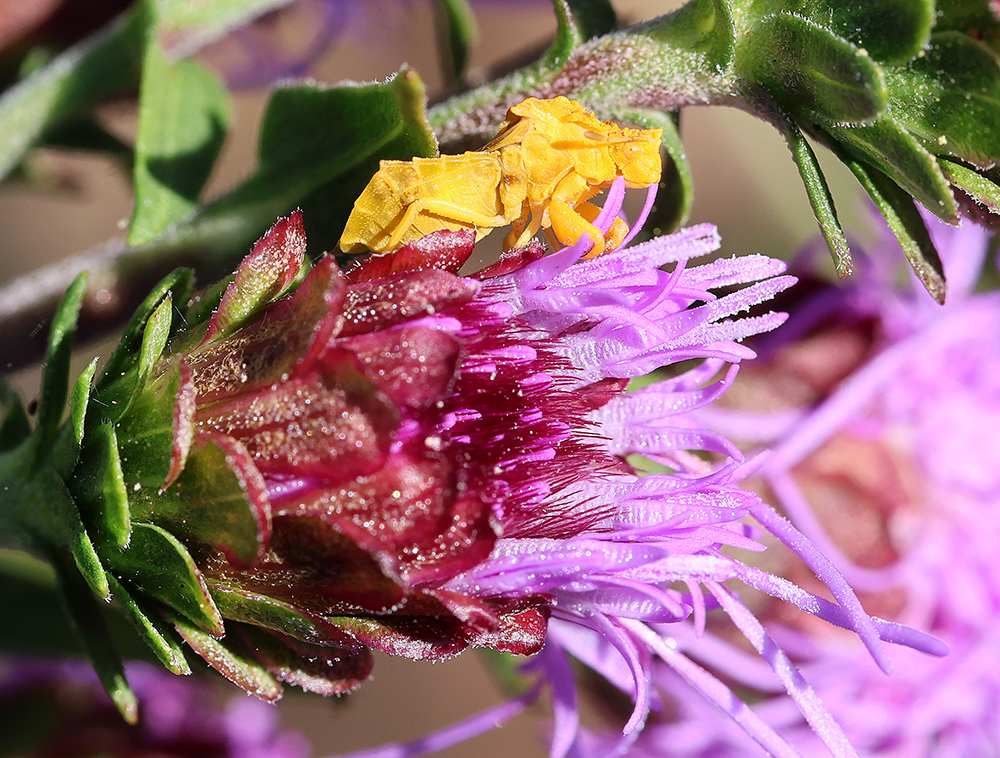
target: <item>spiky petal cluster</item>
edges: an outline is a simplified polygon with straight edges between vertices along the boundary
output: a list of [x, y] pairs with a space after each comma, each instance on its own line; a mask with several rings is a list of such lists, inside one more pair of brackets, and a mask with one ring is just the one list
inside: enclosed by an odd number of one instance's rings
[[[892, 649], [893, 675], [882, 674], [856, 640], [795, 619], [774, 632], [795, 655], [798, 666], [863, 755], [928, 757], [1000, 754], [1000, 722], [995, 704], [1000, 698], [1000, 656], [997, 553], [1000, 548], [1000, 483], [996, 463], [1000, 456], [995, 430], [1000, 422], [1000, 296], [997, 292], [975, 293], [988, 248], [988, 236], [976, 226], [953, 229], [931, 224], [949, 279], [949, 303], [940, 308], [917, 286], [901, 288], [880, 254], [866, 275], [844, 290], [825, 289], [809, 297], [773, 337], [766, 358], [747, 373], [741, 396], [751, 409], [705, 412], [715, 427], [770, 429], [774, 453], [760, 471], [780, 504], [841, 567], [868, 604], [895, 620], [935, 635], [951, 649], [948, 658], [932, 658]], [[755, 754], [751, 743], [735, 730], [715, 729], [713, 715], [687, 702], [673, 722], [644, 733], [640, 755], [723, 757]], [[700, 646], [702, 655], [713, 649], [726, 672], [760, 693], [753, 712], [783, 735], [804, 756], [828, 755], [819, 738], [768, 678], [725, 642], [718, 639]], [[786, 562], [782, 572], [793, 580], [803, 575], [794, 562]], [[794, 403], [803, 396], [814, 400], [809, 406]]]

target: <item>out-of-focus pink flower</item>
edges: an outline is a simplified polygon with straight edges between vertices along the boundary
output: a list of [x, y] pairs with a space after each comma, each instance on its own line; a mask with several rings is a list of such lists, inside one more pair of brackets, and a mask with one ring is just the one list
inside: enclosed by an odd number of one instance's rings
[[[282, 79], [307, 76], [320, 58], [333, 46], [346, 43], [352, 50], [362, 51], [396, 35], [404, 34], [410, 19], [417, 8], [428, 9], [435, 5], [432, 0], [295, 0], [280, 9], [269, 13], [233, 31], [204, 49], [199, 55], [210, 64], [234, 87], [248, 87], [266, 85]], [[492, 5], [551, 6], [546, 0], [471, 0], [471, 5]]]
[[153, 756], [160, 758], [306, 758], [312, 753], [306, 738], [295, 732], [278, 730], [276, 709], [252, 698], [238, 697], [222, 709], [213, 703], [212, 693], [197, 679], [180, 679], [149, 664], [134, 662], [126, 665], [128, 676], [142, 704], [142, 718], [137, 725], [127, 725], [102, 688], [92, 668], [83, 662], [36, 659], [9, 658], [0, 660], [0, 722], [5, 726], [0, 741], [4, 753], [42, 758], [131, 758]]

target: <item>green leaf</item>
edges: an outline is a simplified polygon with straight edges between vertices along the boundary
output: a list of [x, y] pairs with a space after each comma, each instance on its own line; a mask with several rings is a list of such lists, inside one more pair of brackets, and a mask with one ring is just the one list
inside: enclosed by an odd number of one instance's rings
[[752, 27], [739, 46], [737, 54], [737, 71], [752, 99], [766, 101], [771, 99], [794, 116], [824, 123], [864, 122], [875, 118], [888, 103], [888, 95], [881, 70], [868, 54], [808, 19], [778, 12], [761, 20]]
[[134, 170], [135, 204], [127, 241], [129, 245], [138, 246], [154, 238], [170, 225], [190, 215], [197, 206], [198, 196], [210, 173], [222, 144], [230, 118], [228, 96], [220, 82], [200, 64], [189, 60], [170, 60], [162, 46], [159, 20], [153, 0], [146, 0], [150, 25], [147, 34], [140, 94]]
[[195, 329], [201, 326], [206, 327], [214, 312], [218, 307], [230, 284], [235, 278], [235, 272], [218, 280], [192, 299], [187, 308], [183, 313], [182, 319], [187, 326], [186, 333], [178, 338], [174, 348], [174, 352], [183, 352], [187, 349], [191, 349], [199, 343], [204, 336], [205, 329]]
[[86, 289], [87, 277], [86, 271], [76, 278], [59, 305], [51, 325], [46, 354], [35, 436], [36, 444], [36, 466], [48, 456], [55, 439], [57, 430], [65, 410], [69, 383], [69, 370], [77, 319]]
[[2, 417], [0, 424], [0, 453], [4, 453], [16, 447], [30, 435], [31, 429], [29, 420], [20, 397], [17, 392], [4, 382], [0, 381], [0, 413]]
[[0, 177], [6, 176], [21, 160], [26, 151], [42, 136], [57, 125], [77, 116], [105, 96], [124, 90], [137, 80], [143, 25], [137, 14], [133, 13], [75, 45], [55, 58], [51, 63], [7, 90], [0, 99]]
[[792, 121], [786, 120], [782, 127], [815, 215], [828, 246], [833, 255], [838, 275], [842, 278], [849, 276], [854, 268], [848, 242], [839, 221], [830, 191], [815, 154], [802, 133]]
[[461, 81], [468, 61], [469, 52], [477, 36], [477, 31], [474, 14], [467, 0], [435, 0], [434, 4], [437, 17], [438, 40], [446, 81], [456, 83]]
[[143, 336], [138, 358], [138, 377], [139, 383], [143, 383], [149, 376], [164, 350], [170, 335], [172, 322], [173, 300], [169, 292], [147, 321], [143, 330]]
[[232, 634], [224, 640], [219, 640], [205, 633], [182, 618], [174, 616], [172, 619], [181, 635], [193, 650], [230, 681], [261, 699], [273, 702], [280, 698], [282, 693], [282, 686], [253, 656], [251, 652]]
[[[0, 456], [0, 536], [0, 542], [6, 545], [17, 546], [49, 559], [55, 554], [61, 561], [70, 555], [94, 594], [106, 600], [110, 595], [106, 574], [64, 481], [68, 473], [61, 473], [48, 464], [33, 472], [30, 463], [35, 454], [34, 446], [29, 442]], [[70, 437], [72, 433], [67, 426], [62, 437]]]
[[895, 183], [879, 171], [847, 157], [844, 162], [850, 168], [876, 205], [902, 249], [918, 277], [932, 297], [939, 303], [945, 303], [946, 288], [942, 264], [924, 223], [911, 198]]
[[1000, 187], [988, 178], [973, 170], [960, 164], [944, 159], [940, 159], [939, 163], [945, 176], [950, 182], [968, 195], [980, 205], [992, 213], [1000, 215]]
[[52, 497], [48, 503], [59, 503], [59, 507], [53, 507], [53, 516], [63, 522], [63, 529], [68, 529], [70, 533], [69, 551], [80, 574], [95, 595], [104, 600], [110, 599], [110, 590], [107, 573], [75, 505], [70, 499], [62, 480], [52, 472], [49, 478], [48, 484]]
[[[121, 19], [62, 53], [45, 66], [6, 91], [0, 99], [0, 179], [21, 162], [24, 153], [42, 137], [60, 124], [77, 117], [105, 97], [134, 88], [139, 79], [148, 26], [146, 8], [137, 5]], [[187, 0], [154, 0], [160, 21], [160, 41], [169, 40], [171, 58], [190, 54], [235, 27], [246, 23], [266, 12], [287, 4], [291, 0], [216, 0], [212, 2], [191, 2]]]
[[940, 155], [950, 155], [985, 168], [1000, 161], [1000, 62], [986, 46], [958, 32], [934, 34], [925, 55], [915, 59], [905, 68], [886, 72], [892, 98], [888, 113], [904, 128], [921, 139], [930, 152]]
[[109, 542], [117, 547], [125, 547], [129, 542], [131, 535], [131, 521], [128, 497], [120, 461], [118, 443], [114, 427], [109, 421], [96, 427], [88, 437], [74, 478], [71, 484], [77, 504], [85, 521], [95, 532], [101, 541]]
[[958, 218], [957, 207], [947, 181], [939, 168], [937, 160], [892, 119], [884, 117], [869, 125], [842, 127], [828, 126], [824, 129], [850, 153], [857, 158], [872, 165], [878, 171], [889, 176], [903, 189], [936, 215], [949, 223], [955, 223]]
[[935, 8], [932, 0], [865, 0], [861, 2], [844, 2], [840, 0], [808, 0], [803, 4], [810, 19], [849, 41], [858, 48], [863, 48], [875, 60], [886, 64], [900, 65], [918, 55], [926, 44], [935, 20]]
[[106, 559], [120, 580], [181, 613], [210, 634], [221, 636], [224, 632], [223, 619], [212, 598], [202, 575], [188, 551], [180, 541], [166, 530], [153, 524], [137, 523], [133, 527], [132, 540], [126, 548], [105, 550]]
[[179, 359], [174, 359], [162, 372], [144, 384], [131, 402], [127, 414], [115, 425], [119, 444], [119, 456], [126, 483], [140, 494], [143, 489], [158, 489], [166, 485], [171, 477], [178, 473], [193, 439], [194, 388], [189, 374]]
[[191, 674], [191, 670], [184, 655], [184, 651], [175, 632], [160, 620], [157, 612], [145, 609], [140, 601], [134, 598], [113, 576], [109, 578], [114, 600], [133, 624], [149, 647], [164, 666], [173, 673], [179, 675]]
[[93, 381], [100, 359], [95, 357], [77, 379], [70, 398], [70, 414], [75, 442], [78, 446], [83, 443], [85, 428], [86, 414], [90, 398]]
[[405, 68], [386, 84], [350, 85], [331, 88], [312, 84], [287, 86], [273, 91], [261, 125], [258, 152], [262, 172], [275, 179], [281, 174], [333, 176], [360, 162], [363, 158], [375, 154], [381, 146], [405, 133], [418, 150], [415, 155], [430, 156], [436, 154], [437, 145], [427, 123], [425, 111], [426, 95], [422, 81], [414, 71]]
[[262, 123], [259, 149], [260, 163], [257, 173], [230, 194], [205, 206], [195, 219], [178, 232], [173, 244], [183, 246], [191, 244], [226, 257], [228, 268], [235, 245], [242, 253], [271, 226], [276, 218], [302, 206], [309, 247], [318, 250], [334, 248], [354, 201], [376, 170], [380, 159], [406, 160], [416, 156], [430, 157], [437, 154], [436, 141], [426, 122], [424, 86], [414, 71], [405, 68], [389, 83], [330, 87], [303, 84], [278, 89], [273, 93]]
[[80, 638], [103, 687], [127, 723], [134, 724], [138, 721], [138, 703], [126, 680], [121, 660], [111, 642], [108, 630], [96, 601], [74, 570], [60, 561], [55, 561], [65, 603]]
[[205, 338], [213, 341], [229, 336], [260, 314], [262, 308], [290, 290], [293, 283], [301, 278], [306, 259], [306, 241], [302, 228], [302, 212], [296, 211], [286, 218], [279, 218], [267, 233], [256, 242], [252, 250], [244, 259], [228, 284]]
[[[661, 67], [669, 63], [671, 58], [693, 54], [697, 56], [696, 60], [684, 61], [687, 73], [677, 72], [679, 82], [691, 78], [692, 69], [688, 67], [698, 59], [704, 59], [704, 64], [718, 71], [727, 71], [736, 53], [736, 31], [731, 0], [690, 0], [679, 9], [655, 22], [639, 27], [636, 31], [663, 47], [654, 58]], [[628, 29], [620, 34], [628, 34]]]
[[[131, 317], [115, 350], [109, 359], [97, 386], [99, 390], [103, 390], [122, 379], [122, 374], [127, 371], [133, 358], [132, 351], [144, 332], [146, 323], [165, 298], [169, 296], [179, 304], [185, 303], [193, 290], [193, 271], [187, 268], [178, 268], [171, 272], [153, 288]], [[133, 387], [129, 386], [120, 399], [114, 398], [119, 403], [113, 418], [118, 418], [127, 408], [124, 402], [132, 395]], [[112, 398], [101, 397], [105, 403], [110, 403]]]
[[[264, 481], [244, 451], [222, 449], [215, 440], [199, 440], [191, 450], [183, 470], [175, 481], [162, 492], [150, 491], [147, 487], [134, 492], [132, 497], [137, 518], [141, 508], [154, 521], [187, 541], [194, 541], [219, 547], [231, 557], [245, 564], [250, 564], [257, 558], [270, 527], [262, 501], [266, 497]], [[248, 461], [233, 460], [241, 451]]]

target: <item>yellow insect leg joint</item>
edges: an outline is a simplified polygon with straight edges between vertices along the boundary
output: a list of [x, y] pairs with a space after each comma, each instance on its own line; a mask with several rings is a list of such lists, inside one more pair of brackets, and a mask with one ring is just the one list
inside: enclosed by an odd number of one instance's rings
[[587, 257], [599, 256], [605, 249], [605, 239], [599, 228], [588, 221], [568, 204], [559, 200], [553, 200], [548, 208], [551, 227], [557, 238], [564, 245], [570, 246], [577, 243], [584, 234], [588, 236], [593, 245]]

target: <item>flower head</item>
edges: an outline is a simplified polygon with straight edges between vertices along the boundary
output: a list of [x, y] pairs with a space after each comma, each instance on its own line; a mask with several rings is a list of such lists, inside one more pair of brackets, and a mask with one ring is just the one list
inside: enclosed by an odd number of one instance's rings
[[[734, 318], [789, 286], [782, 263], [757, 255], [689, 266], [687, 261], [717, 249], [717, 233], [707, 224], [631, 247], [627, 237], [610, 253], [584, 260], [588, 238], [548, 256], [538, 242], [508, 251], [499, 262], [471, 276], [460, 275], [473, 249], [474, 231], [439, 232], [343, 271], [329, 255], [306, 267], [300, 213], [276, 223], [229, 281], [174, 313], [186, 300], [175, 277], [148, 300], [98, 382], [79, 385], [69, 430], [81, 448], [67, 486], [84, 524], [74, 555], [95, 592], [119, 601], [167, 665], [178, 671], [187, 667], [176, 634], [230, 680], [264, 699], [278, 698], [283, 681], [325, 694], [346, 693], [369, 675], [372, 650], [417, 659], [441, 659], [473, 646], [531, 655], [553, 689], [556, 718], [553, 754], [564, 755], [577, 739], [576, 697], [566, 653], [590, 665], [635, 701], [624, 739], [634, 740], [648, 714], [662, 703], [652, 686], [655, 660], [663, 661], [770, 749], [785, 749], [781, 739], [688, 654], [680, 640], [699, 638], [708, 609], [721, 608], [770, 664], [812, 726], [841, 754], [850, 754], [843, 734], [759, 622], [723, 582], [738, 579], [858, 634], [881, 665], [880, 637], [940, 653], [931, 639], [867, 616], [841, 575], [793, 527], [736, 484], [753, 466], [729, 440], [704, 428], [692, 415], [721, 396], [734, 380], [737, 363], [753, 355], [739, 340], [777, 326], [785, 316], [773, 313]], [[763, 549], [750, 517], [791, 547], [826, 583], [836, 602], [820, 599], [729, 554]], [[593, 224], [604, 235], [620, 214], [626, 180], [618, 178]], [[628, 383], [660, 369], [652, 383], [629, 393]]]

